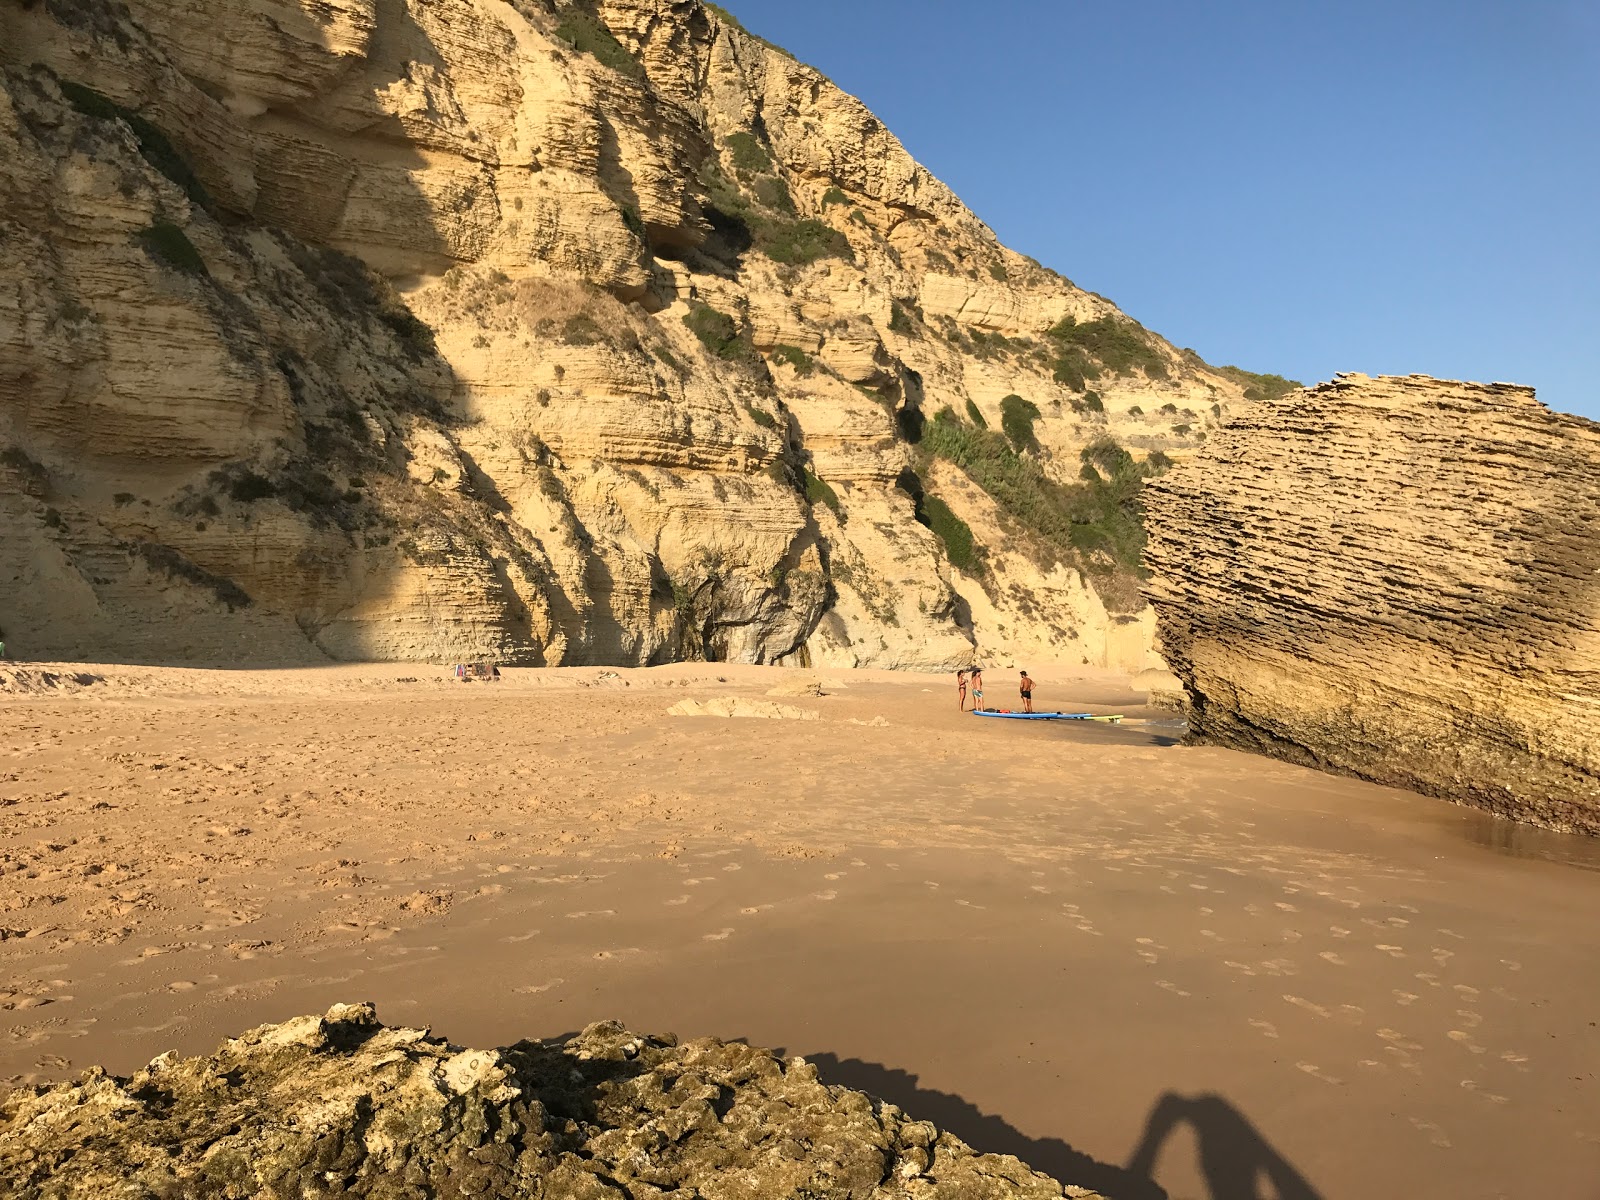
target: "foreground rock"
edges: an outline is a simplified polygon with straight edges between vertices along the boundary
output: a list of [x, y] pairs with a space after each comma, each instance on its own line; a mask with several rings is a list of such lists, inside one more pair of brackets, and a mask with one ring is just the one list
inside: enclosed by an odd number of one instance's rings
[[254, 1031], [221, 1047], [214, 1057], [180, 1060], [167, 1055], [126, 1081], [90, 1071], [79, 1084], [15, 1094], [0, 1102], [0, 1192], [18, 1199], [118, 1196], [262, 1197], [285, 1200], [316, 1196], [638, 1199], [669, 1195], [717, 1200], [753, 1197], [941, 1198], [948, 1200], [1090, 1196], [1031, 1171], [1014, 1158], [977, 1154], [962, 1142], [865, 1095], [819, 1083], [814, 1067], [735, 1043], [637, 1037], [614, 1023], [596, 1024], [561, 1047], [526, 1042], [498, 1051], [461, 1050], [417, 1030], [385, 1028], [369, 1005], [353, 1005]]
[[1197, 738], [1425, 792], [1559, 830], [1600, 834], [1600, 425], [1549, 411], [1522, 387], [1351, 375], [1251, 411], [1225, 429], [1202, 456], [1153, 484], [1149, 496], [1151, 586], [1164, 654], [1189, 691], [1191, 729]]
[[[1107, 302], [1008, 249], [850, 95], [695, 0], [273, 0], [52, 2], [0, 5], [0, 528], [0, 621], [12, 655], [40, 660], [269, 665], [338, 660], [640, 665], [687, 659], [942, 668], [1014, 647], [1031, 659], [1145, 667], [1149, 625], [1107, 551], [1059, 518], [1042, 542], [946, 456], [929, 465], [914, 441], [925, 420], [948, 408], [967, 432], [998, 438], [1008, 409], [1041, 472], [1077, 488], [1086, 447], [1111, 439], [1137, 457], [1191, 450], [1251, 386], [1148, 333]], [[961, 565], [935, 530], [923, 491], [970, 528], [975, 551], [936, 506]]]

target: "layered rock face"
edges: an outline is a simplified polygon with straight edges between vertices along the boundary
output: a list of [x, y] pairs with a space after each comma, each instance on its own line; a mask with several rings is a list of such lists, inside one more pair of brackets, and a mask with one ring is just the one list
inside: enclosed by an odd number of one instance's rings
[[[1105, 301], [1006, 249], [861, 106], [819, 75], [692, 0], [229, 0], [201, 6], [183, 0], [46, 0], [0, 8], [0, 608], [8, 646], [27, 657], [229, 662], [492, 658], [524, 664], [647, 664], [681, 658], [938, 668], [1008, 649], [1135, 668], [1147, 665], [1150, 621], [1104, 582], [1127, 567], [1088, 536], [1033, 537], [1026, 504], [917, 445], [920, 428], [940, 411], [971, 433], [1024, 403], [1026, 471], [1079, 490], [1083, 448], [1115, 440], [1135, 457], [1192, 452], [1252, 385], [1150, 335]], [[925, 496], [963, 520], [985, 555], [952, 554]]]
[[559, 1047], [527, 1042], [493, 1052], [456, 1048], [417, 1030], [385, 1028], [368, 1005], [354, 1005], [250, 1032], [205, 1059], [163, 1057], [129, 1080], [91, 1071], [80, 1083], [0, 1097], [0, 1182], [16, 1200], [136, 1195], [295, 1198], [310, 1196], [471, 1196], [494, 1200], [546, 1197], [619, 1200], [671, 1195], [721, 1198], [823, 1196], [878, 1200], [1035, 1200], [1093, 1195], [1031, 1171], [1014, 1158], [977, 1154], [962, 1142], [869, 1096], [821, 1083], [813, 1066], [738, 1044], [637, 1037], [614, 1023], [597, 1024]]
[[1156, 481], [1149, 488], [1151, 589], [1163, 652], [1188, 689], [1193, 736], [1432, 794], [1559, 830], [1600, 834], [1600, 424], [1548, 411], [1526, 387], [1350, 375], [1252, 410], [1231, 423], [1199, 457]]

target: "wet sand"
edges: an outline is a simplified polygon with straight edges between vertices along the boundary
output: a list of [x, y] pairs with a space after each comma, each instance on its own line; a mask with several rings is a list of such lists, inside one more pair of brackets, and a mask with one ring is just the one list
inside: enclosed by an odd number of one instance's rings
[[[502, 685], [457, 684], [428, 667], [228, 673], [128, 668], [27, 668], [0, 702], [0, 1081], [65, 1079], [94, 1062], [125, 1074], [164, 1050], [199, 1053], [248, 1026], [365, 998], [391, 1023], [426, 1024], [458, 1042], [492, 1046], [616, 1017], [639, 1029], [744, 1039], [814, 1058], [828, 1079], [878, 1093], [970, 1140], [1114, 1197], [1242, 1197], [1251, 1171], [1274, 1171], [1282, 1197], [1600, 1197], [1600, 845], [1517, 828], [1439, 802], [1237, 754], [1174, 744], [1178, 729], [1111, 676], [1035, 672], [1047, 704], [1128, 712], [1140, 725], [1052, 725], [962, 718], [945, 678], [821, 672], [828, 696], [767, 696], [800, 673], [710, 666], [637, 671], [510, 671]], [[818, 713], [808, 721], [668, 716], [684, 699], [765, 702]]]

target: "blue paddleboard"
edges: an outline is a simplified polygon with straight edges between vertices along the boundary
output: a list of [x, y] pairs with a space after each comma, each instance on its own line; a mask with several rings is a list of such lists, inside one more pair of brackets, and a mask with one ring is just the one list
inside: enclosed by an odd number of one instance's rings
[[1030, 720], [1061, 720], [1096, 721], [1119, 723], [1122, 719], [1122, 715], [1097, 715], [1085, 713], [1073, 713], [1045, 712], [1025, 713], [985, 710], [972, 712], [974, 716]]

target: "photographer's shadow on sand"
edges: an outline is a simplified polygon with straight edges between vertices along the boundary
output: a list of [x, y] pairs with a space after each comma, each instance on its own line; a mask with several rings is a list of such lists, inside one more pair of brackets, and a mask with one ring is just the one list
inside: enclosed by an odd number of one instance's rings
[[916, 1076], [902, 1070], [827, 1054], [807, 1055], [825, 1081], [861, 1090], [897, 1105], [916, 1118], [928, 1120], [982, 1152], [1009, 1154], [1065, 1183], [1095, 1190], [1110, 1200], [1174, 1200], [1154, 1177], [1163, 1151], [1185, 1125], [1193, 1137], [1199, 1172], [1208, 1191], [1203, 1200], [1323, 1200], [1320, 1192], [1276, 1150], [1235, 1106], [1213, 1093], [1185, 1096], [1170, 1091], [1160, 1096], [1146, 1118], [1144, 1131], [1125, 1167], [1101, 1162], [1057, 1138], [1030, 1138], [1000, 1117], [985, 1113], [961, 1097], [921, 1087]]

